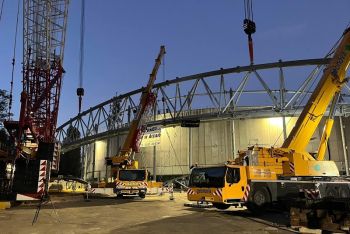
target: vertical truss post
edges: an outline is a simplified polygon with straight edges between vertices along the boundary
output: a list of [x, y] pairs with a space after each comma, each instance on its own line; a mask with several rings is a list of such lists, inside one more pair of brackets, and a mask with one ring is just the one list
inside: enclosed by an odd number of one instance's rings
[[[282, 121], [283, 127], [282, 125], [283, 131], [283, 139], [284, 141], [287, 137], [286, 122], [286, 118], [283, 113], [284, 108], [285, 104], [285, 90], [286, 92], [285, 84], [284, 73], [282, 67], [279, 68], [279, 73], [280, 91], [280, 110], [282, 113]], [[280, 62], [282, 62], [281, 59]]]
[[[285, 86], [285, 82], [284, 73], [282, 67], [280, 67], [279, 70], [279, 75], [280, 91], [280, 110], [283, 110], [284, 109], [285, 101], [285, 90], [286, 92]], [[281, 60], [280, 61], [281, 63]]]

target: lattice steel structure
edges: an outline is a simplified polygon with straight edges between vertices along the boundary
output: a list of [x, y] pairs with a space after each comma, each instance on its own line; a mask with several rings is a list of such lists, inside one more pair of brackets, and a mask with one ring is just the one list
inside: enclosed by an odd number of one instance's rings
[[[317, 83], [319, 75], [329, 60], [325, 59], [311, 59], [305, 60], [289, 61], [230, 68], [217, 70], [165, 81], [154, 85], [154, 91], [157, 95], [157, 100], [155, 104], [153, 115], [148, 116], [148, 125], [160, 124], [165, 125], [179, 124], [182, 120], [195, 119], [202, 120], [213, 119], [280, 116], [292, 116], [298, 114], [305, 104], [313, 90], [313, 85]], [[63, 151], [84, 145], [100, 139], [111, 137], [128, 129], [129, 124], [133, 118], [137, 107], [136, 103], [143, 89], [141, 88], [125, 94], [120, 95], [91, 108], [71, 119], [58, 128], [56, 138], [63, 143]], [[346, 85], [337, 108], [337, 115], [346, 115], [348, 108], [350, 88]], [[69, 137], [67, 133], [73, 129], [80, 132], [79, 137]]]
[[62, 83], [64, 50], [67, 19], [68, 7], [69, 0], [24, 0], [23, 5], [23, 39], [24, 43], [23, 52], [23, 90], [21, 100], [20, 127], [27, 125], [31, 126], [32, 130], [37, 137], [46, 142], [52, 142], [54, 139], [54, 134], [56, 129], [60, 92]]

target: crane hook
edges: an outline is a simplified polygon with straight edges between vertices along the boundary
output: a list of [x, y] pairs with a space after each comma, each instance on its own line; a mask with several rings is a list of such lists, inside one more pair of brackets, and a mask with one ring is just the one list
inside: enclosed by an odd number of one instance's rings
[[252, 34], [256, 32], [256, 26], [255, 22], [249, 19], [244, 19], [243, 24], [244, 31], [248, 36], [248, 44], [250, 60], [251, 64], [253, 64], [254, 60], [253, 42], [252, 38]]
[[244, 0], [244, 8], [245, 18], [243, 21], [243, 27], [244, 31], [248, 36], [248, 45], [249, 51], [250, 63], [253, 64], [254, 60], [253, 42], [252, 37], [252, 33], [253, 35], [256, 31], [256, 25], [254, 21], [253, 20], [253, 11], [252, 0]]

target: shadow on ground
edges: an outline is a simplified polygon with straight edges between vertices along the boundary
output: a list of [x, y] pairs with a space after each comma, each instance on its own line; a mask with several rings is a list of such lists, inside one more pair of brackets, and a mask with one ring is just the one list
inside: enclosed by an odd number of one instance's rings
[[[266, 211], [261, 214], [254, 214], [247, 210], [219, 210], [215, 208], [206, 208], [205, 211], [206, 212], [214, 213], [218, 213], [224, 216], [233, 217], [240, 217], [246, 219], [253, 220], [253, 221], [272, 226], [277, 227], [288, 228], [290, 225], [289, 216], [288, 212], [277, 210], [270, 210]], [[190, 207], [189, 210], [196, 212], [203, 212], [203, 209], [201, 208]]]
[[[58, 199], [54, 197], [49, 200], [43, 202], [41, 208], [42, 209], [52, 209], [53, 207], [57, 209], [72, 208], [86, 207], [103, 206], [113, 205], [124, 204], [135, 202], [152, 203], [158, 201], [150, 200], [145, 200], [135, 197], [128, 197], [120, 199], [112, 198], [100, 198], [84, 199], [82, 195], [81, 197], [61, 199]], [[30, 203], [23, 203], [16, 206], [11, 209], [37, 209], [40, 202], [32, 202]]]
[[272, 227], [262, 222], [259, 222], [246, 218], [250, 216], [245, 212], [241, 212], [237, 213], [233, 212], [217, 212], [214, 210], [206, 209], [188, 208], [192, 211], [196, 211], [194, 213], [175, 217], [168, 217], [164, 216], [151, 222], [140, 223], [131, 227], [119, 228], [111, 231], [110, 233], [184, 233], [207, 233], [211, 232], [222, 233], [294, 233], [280, 228]]

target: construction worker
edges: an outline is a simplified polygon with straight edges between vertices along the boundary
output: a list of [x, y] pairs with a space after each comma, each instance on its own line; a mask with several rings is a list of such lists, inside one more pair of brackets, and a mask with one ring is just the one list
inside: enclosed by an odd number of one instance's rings
[[169, 200], [174, 200], [173, 187], [173, 183], [170, 183], [169, 188], [168, 186], [169, 192]]
[[86, 200], [89, 201], [89, 200], [88, 196], [91, 191], [91, 185], [89, 181], [86, 187]]

